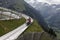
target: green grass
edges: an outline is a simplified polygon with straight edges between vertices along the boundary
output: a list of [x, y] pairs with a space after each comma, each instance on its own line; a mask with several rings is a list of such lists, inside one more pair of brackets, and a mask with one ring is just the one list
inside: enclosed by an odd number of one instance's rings
[[34, 20], [34, 22], [26, 29], [24, 33], [29, 32], [42, 32], [43, 30], [36, 20]]
[[[36, 32], [42, 32], [43, 30], [36, 20], [34, 20], [34, 21], [23, 33], [15, 40], [19, 40], [18, 39], [21, 40], [18, 38], [21, 38], [19, 37], [26, 34], [26, 33], [30, 33], [33, 32], [31, 33]], [[55, 38], [54, 39], [51, 37], [50, 36], [48, 33], [44, 32], [43, 35], [42, 34], [40, 40], [54, 40]], [[29, 34], [27, 34], [27, 35], [28, 35]], [[24, 37], [25, 37], [26, 36], [24, 36]]]
[[[26, 33], [35, 32], [42, 32], [43, 30], [36, 20], [34, 20], [34, 22], [22, 33], [22, 35]], [[40, 39], [43, 40], [53, 40], [53, 38], [49, 36], [49, 34], [44, 32], [44, 33], [41, 37]]]
[[20, 18], [22, 19], [18, 19], [8, 20], [3, 20], [5, 21], [0, 20], [0, 36], [1, 36], [9, 32], [10, 31], [11, 31], [18, 27], [24, 23], [25, 23], [26, 19], [25, 21], [25, 18]]

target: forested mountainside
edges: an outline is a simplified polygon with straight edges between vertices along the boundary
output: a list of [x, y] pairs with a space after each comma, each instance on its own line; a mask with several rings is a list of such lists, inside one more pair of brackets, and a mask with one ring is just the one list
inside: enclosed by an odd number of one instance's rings
[[28, 3], [36, 9], [36, 10], [40, 11], [40, 12], [43, 16], [47, 22], [50, 26], [51, 27], [54, 29], [53, 27], [55, 27], [55, 29], [58, 28], [56, 29], [60, 29], [60, 24], [59, 26], [60, 22], [60, 4], [53, 4], [49, 5], [48, 3], [38, 2], [37, 1], [33, 3]]
[[25, 9], [23, 4], [23, 0], [0, 0], [0, 7], [3, 7], [8, 8], [14, 10], [21, 11]]

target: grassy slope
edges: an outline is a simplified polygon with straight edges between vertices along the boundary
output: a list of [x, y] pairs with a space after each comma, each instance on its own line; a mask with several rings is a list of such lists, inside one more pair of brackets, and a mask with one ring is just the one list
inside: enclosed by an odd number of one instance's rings
[[[26, 29], [24, 33], [22, 35], [25, 33], [36, 32], [42, 32], [43, 30], [39, 24], [38, 24], [36, 20], [33, 20], [35, 21], [31, 24], [33, 25], [30, 25], [28, 29]], [[51, 37], [50, 37], [48, 33], [44, 33], [41, 37], [41, 40], [55, 40]]]
[[30, 27], [26, 29], [24, 33], [27, 32], [42, 32], [43, 30], [39, 24], [38, 24], [36, 20], [34, 20], [34, 22], [29, 26]]
[[6, 33], [13, 30], [14, 29], [23, 24], [26, 20], [23, 18], [22, 18], [18, 20], [17, 19], [9, 20], [1, 21], [0, 19], [0, 36], [1, 36]]

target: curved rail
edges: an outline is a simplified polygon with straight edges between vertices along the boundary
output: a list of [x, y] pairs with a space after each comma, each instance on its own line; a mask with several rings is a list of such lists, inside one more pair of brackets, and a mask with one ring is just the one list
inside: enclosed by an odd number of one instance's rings
[[[21, 33], [25, 31], [28, 27], [30, 25], [27, 26], [25, 22], [24, 24], [20, 26], [14, 30], [0, 37], [0, 40], [13, 40], [17, 39], [20, 34], [21, 36]], [[27, 19], [30, 17], [24, 14], [22, 14], [22, 18], [23, 16], [26, 20]], [[31, 17], [31, 22], [33, 22], [33, 19]], [[18, 18], [17, 15], [16, 17]], [[16, 15], [15, 13], [14, 15]]]

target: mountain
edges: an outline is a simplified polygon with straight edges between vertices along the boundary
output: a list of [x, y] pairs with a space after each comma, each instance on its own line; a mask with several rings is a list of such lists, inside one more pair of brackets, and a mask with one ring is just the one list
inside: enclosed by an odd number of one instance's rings
[[47, 20], [50, 21], [49, 23], [51, 27], [56, 27], [60, 29], [60, 12], [56, 12], [58, 13], [54, 15], [49, 19]]
[[32, 4], [29, 4], [32, 6], [39, 11], [40, 11], [40, 12], [47, 22], [50, 26], [50, 27], [54, 28], [52, 27], [55, 27], [59, 29], [60, 29], [60, 4], [56, 4], [58, 5], [54, 4], [50, 5], [47, 3], [40, 2], [36, 2]]
[[[47, 3], [39, 2], [35, 1], [34, 3], [29, 3], [30, 5], [40, 12], [40, 13], [44, 18], [50, 26], [51, 27], [56, 27], [60, 29], [59, 25], [60, 26], [59, 24], [60, 24], [59, 21], [60, 23], [60, 4], [56, 4], [58, 5], [54, 4], [50, 5]], [[7, 8], [17, 11], [21, 11], [25, 10], [25, 7], [23, 3], [24, 3], [23, 0], [0, 0], [0, 7], [3, 7]], [[27, 14], [33, 17], [35, 15], [29, 14]], [[39, 12], [35, 12], [33, 13], [37, 13]], [[34, 9], [30, 9], [32, 10]], [[33, 12], [34, 11], [32, 11], [32, 12]]]
[[0, 7], [4, 7], [7, 8], [18, 11], [20, 10], [21, 11], [25, 9], [23, 5], [23, 0], [0, 0]]
[[37, 10], [30, 5], [28, 3], [24, 2], [25, 8], [27, 10], [22, 11], [24, 12], [24, 14], [28, 15], [33, 18], [37, 20], [40, 26], [42, 26], [43, 30], [46, 32], [50, 31], [49, 30], [49, 29], [48, 25], [44, 19], [45, 18], [41, 15], [40, 11]]
[[[41, 26], [43, 26], [44, 30], [46, 26], [48, 30], [48, 26], [42, 16], [39, 14], [40, 12], [35, 9], [31, 6], [29, 4], [22, 0], [0, 0], [1, 3], [0, 4], [1, 7], [5, 7], [5, 8], [12, 9], [12, 10], [16, 10], [16, 11], [23, 11], [24, 9], [27, 9], [25, 10], [26, 12], [25, 14], [26, 14], [36, 19], [37, 19], [38, 22], [39, 22], [39, 24], [41, 24]], [[37, 13], [39, 13], [37, 14]], [[39, 17], [39, 16], [41, 16]], [[3, 4], [3, 5], [2, 4]], [[29, 14], [28, 14], [29, 13]], [[41, 18], [40, 17], [41, 17]], [[40, 19], [39, 19], [40, 18]]]
[[[53, 24], [54, 24], [54, 27], [55, 27], [55, 25], [57, 25], [57, 24], [52, 23], [53, 20], [54, 22], [58, 20], [60, 21], [59, 18], [56, 18], [57, 20], [54, 20], [54, 18], [55, 16], [53, 16], [57, 14], [58, 10], [60, 10], [59, 8], [60, 8], [60, 6], [59, 5], [55, 5], [55, 4], [54, 5], [50, 5], [46, 3], [42, 3], [42, 2], [34, 2], [33, 4], [32, 3], [30, 5], [22, 0], [0, 0], [0, 7], [5, 7], [5, 8], [11, 9], [20, 12], [20, 11], [23, 11], [24, 13], [32, 17], [33, 18], [36, 19], [38, 22], [42, 27], [44, 30], [45, 31], [49, 33], [49, 31], [50, 30], [49, 27], [53, 27]], [[57, 28], [59, 28], [58, 26]], [[47, 23], [49, 23], [47, 24]], [[50, 24], [52, 24], [50, 25]], [[58, 15], [59, 15], [59, 14]], [[56, 16], [57, 17], [57, 16]], [[52, 19], [52, 20], [51, 20]], [[58, 23], [58, 22], [57, 22]], [[49, 24], [49, 25], [48, 24]], [[51, 25], [52, 25], [52, 26]]]
[[36, 4], [31, 6], [35, 6], [36, 9], [41, 12], [41, 13], [45, 18], [52, 15], [52, 13], [55, 14], [54, 11], [55, 13], [55, 8], [54, 8], [48, 4], [46, 3], [39, 2], [37, 3], [33, 3]]

